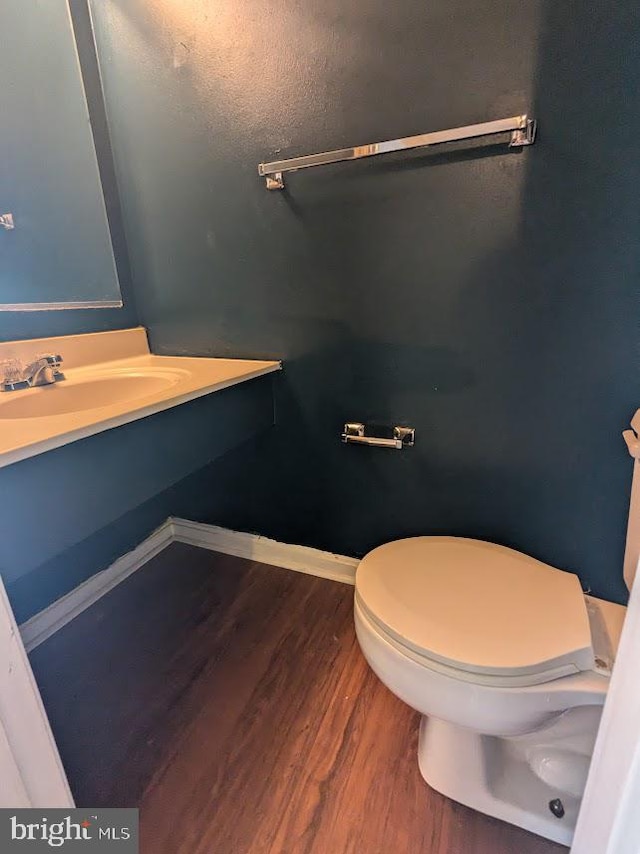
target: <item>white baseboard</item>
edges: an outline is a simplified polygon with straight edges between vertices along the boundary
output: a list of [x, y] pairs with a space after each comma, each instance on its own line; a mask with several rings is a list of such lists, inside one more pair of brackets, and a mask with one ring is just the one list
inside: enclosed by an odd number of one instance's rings
[[211, 525], [170, 517], [142, 543], [104, 570], [98, 573], [19, 626], [25, 648], [30, 652], [140, 568], [173, 542], [182, 542], [210, 550], [349, 584], [354, 584], [358, 559], [334, 554], [303, 546], [282, 543], [254, 534], [234, 531]]
[[118, 559], [109, 567], [91, 577], [19, 626], [25, 648], [29, 653], [51, 636], [154, 557], [173, 541], [172, 520], [167, 520], [145, 540], [130, 552]]
[[335, 554], [304, 546], [282, 543], [259, 535], [235, 531], [208, 524], [193, 522], [177, 518], [171, 518], [175, 541], [288, 569], [349, 584], [354, 584], [358, 559]]

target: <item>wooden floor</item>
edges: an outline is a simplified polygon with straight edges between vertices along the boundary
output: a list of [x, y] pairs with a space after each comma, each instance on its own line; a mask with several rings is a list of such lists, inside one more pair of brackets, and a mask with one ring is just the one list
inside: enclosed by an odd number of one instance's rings
[[358, 649], [352, 623], [352, 587], [175, 544], [32, 653], [32, 661], [78, 806], [140, 806], [142, 854], [465, 854], [552, 854], [566, 849], [457, 805], [429, 789], [420, 776], [417, 765], [418, 715], [390, 694], [369, 670]]

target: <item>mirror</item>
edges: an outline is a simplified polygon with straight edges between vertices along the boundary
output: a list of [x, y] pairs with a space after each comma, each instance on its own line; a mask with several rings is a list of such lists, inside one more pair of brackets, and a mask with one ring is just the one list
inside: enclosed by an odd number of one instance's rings
[[69, 308], [110, 308], [123, 306], [91, 126], [68, 0], [2, 0], [0, 7], [0, 310], [18, 311]]

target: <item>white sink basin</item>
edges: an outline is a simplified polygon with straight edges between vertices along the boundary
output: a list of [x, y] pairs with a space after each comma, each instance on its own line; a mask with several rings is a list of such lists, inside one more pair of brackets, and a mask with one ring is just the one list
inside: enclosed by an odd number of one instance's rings
[[136, 371], [115, 371], [88, 374], [37, 388], [8, 392], [0, 394], [0, 420], [41, 418], [91, 410], [154, 396], [177, 384], [186, 373], [178, 370], [156, 370], [148, 369]]
[[[62, 353], [66, 360], [63, 368], [66, 378], [52, 385], [0, 393], [0, 468], [107, 430], [113, 429], [227, 388], [279, 370], [281, 366], [278, 361], [269, 361], [179, 356], [159, 356], [149, 353], [144, 329], [120, 331], [19, 342], [0, 343], [0, 365], [4, 357], [28, 363], [40, 352]], [[121, 359], [113, 357], [123, 352]]]

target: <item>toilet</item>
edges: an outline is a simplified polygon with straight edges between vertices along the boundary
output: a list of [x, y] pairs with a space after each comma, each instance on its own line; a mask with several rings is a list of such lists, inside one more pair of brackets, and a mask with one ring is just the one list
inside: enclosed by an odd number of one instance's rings
[[[421, 714], [418, 760], [421, 774], [432, 788], [460, 803], [560, 843], [570, 846], [626, 609], [619, 605], [584, 594], [577, 576], [500, 545], [462, 537], [426, 536], [393, 541], [373, 550], [360, 562], [356, 574], [354, 612], [357, 637], [365, 659], [379, 678], [395, 695]], [[630, 589], [640, 553], [640, 479], [636, 436], [629, 431], [624, 434], [635, 462], [624, 576]], [[639, 432], [640, 411], [631, 423]]]

